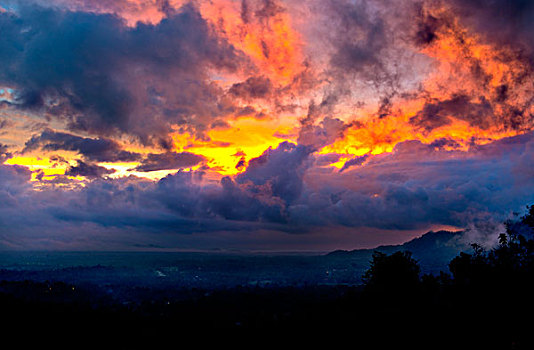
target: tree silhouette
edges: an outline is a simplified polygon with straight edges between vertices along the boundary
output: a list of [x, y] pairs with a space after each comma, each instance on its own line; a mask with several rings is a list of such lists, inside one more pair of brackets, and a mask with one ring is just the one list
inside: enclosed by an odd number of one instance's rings
[[472, 245], [473, 253], [469, 254], [464, 252], [452, 260], [449, 265], [455, 283], [459, 285], [468, 286], [473, 289], [489, 288], [496, 289], [497, 285], [501, 291], [510, 289], [520, 283], [525, 287], [525, 282], [532, 280], [534, 269], [534, 240], [527, 238], [533, 236], [534, 228], [534, 207], [529, 206], [527, 214], [516, 221], [509, 221], [505, 223], [506, 231], [498, 236], [499, 245], [486, 253], [477, 243]]
[[396, 303], [415, 297], [420, 285], [420, 268], [416, 260], [412, 258], [411, 252], [405, 251], [400, 251], [389, 255], [376, 251], [373, 255], [370, 267], [364, 274], [363, 279], [365, 286], [365, 293], [375, 299], [379, 299], [383, 302]]
[[[393, 330], [408, 324], [405, 334], [410, 334], [412, 328], [424, 329], [424, 333], [430, 337], [430, 345], [435, 340], [441, 329], [455, 329], [447, 335], [452, 339], [459, 340], [470, 339], [477, 348], [498, 348], [503, 349], [532, 348], [533, 341], [531, 335], [532, 323], [530, 319], [534, 313], [534, 216], [534, 206], [529, 206], [526, 215], [514, 221], [505, 222], [506, 231], [498, 236], [498, 245], [488, 250], [476, 243], [472, 244], [470, 252], [463, 252], [450, 261], [449, 268], [450, 274], [442, 272], [438, 275], [421, 275], [419, 265], [410, 252], [397, 252], [389, 255], [379, 252], [374, 252], [369, 268], [363, 276], [364, 285], [357, 312], [361, 315], [366, 312], [370, 321]], [[418, 339], [411, 337], [410, 342]]]

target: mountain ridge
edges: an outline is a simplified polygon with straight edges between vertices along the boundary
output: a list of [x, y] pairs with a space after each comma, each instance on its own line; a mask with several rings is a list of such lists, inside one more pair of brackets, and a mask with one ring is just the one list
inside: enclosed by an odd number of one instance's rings
[[438, 273], [448, 267], [448, 263], [457, 255], [462, 251], [469, 250], [468, 246], [459, 240], [466, 231], [450, 231], [442, 230], [440, 231], [429, 231], [421, 236], [399, 245], [385, 245], [374, 248], [370, 248], [349, 250], [336, 250], [326, 254], [326, 258], [359, 260], [366, 259], [370, 261], [372, 254], [376, 251], [388, 254], [392, 254], [398, 251], [408, 251], [412, 253], [413, 258], [418, 261], [423, 272]]

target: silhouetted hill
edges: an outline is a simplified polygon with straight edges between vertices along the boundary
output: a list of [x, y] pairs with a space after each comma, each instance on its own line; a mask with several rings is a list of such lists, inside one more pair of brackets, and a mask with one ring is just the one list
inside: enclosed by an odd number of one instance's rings
[[468, 246], [459, 243], [459, 239], [463, 232], [438, 231], [437, 232], [431, 231], [419, 237], [400, 245], [390, 245], [380, 246], [373, 249], [339, 250], [327, 254], [327, 258], [348, 259], [360, 262], [360, 264], [371, 260], [374, 251], [379, 251], [386, 254], [391, 254], [400, 251], [410, 251], [419, 263], [424, 273], [436, 273], [447, 270], [447, 264], [461, 251], [469, 249]]

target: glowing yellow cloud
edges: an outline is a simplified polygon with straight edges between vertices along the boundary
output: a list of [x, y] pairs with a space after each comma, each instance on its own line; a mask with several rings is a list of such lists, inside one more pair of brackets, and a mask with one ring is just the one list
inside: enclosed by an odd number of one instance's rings
[[269, 147], [275, 147], [281, 142], [286, 140], [295, 141], [294, 128], [294, 120], [277, 120], [267, 119], [241, 118], [230, 122], [230, 127], [221, 129], [213, 129], [207, 133], [211, 141], [204, 141], [196, 139], [187, 134], [173, 134], [174, 143], [177, 152], [187, 151], [204, 156], [208, 159], [208, 165], [223, 175], [232, 175], [241, 172], [236, 167], [241, 157], [245, 157], [247, 161], [251, 159], [259, 156]]

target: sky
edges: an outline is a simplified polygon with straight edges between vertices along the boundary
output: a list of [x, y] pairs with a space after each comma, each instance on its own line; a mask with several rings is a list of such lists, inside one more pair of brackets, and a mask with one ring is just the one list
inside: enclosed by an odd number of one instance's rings
[[491, 243], [504, 222], [534, 202], [534, 1], [524, 0], [192, 0], [0, 0], [0, 250], [108, 250], [317, 251], [364, 248], [401, 243], [434, 229], [466, 230]]

